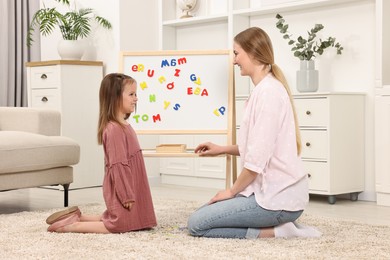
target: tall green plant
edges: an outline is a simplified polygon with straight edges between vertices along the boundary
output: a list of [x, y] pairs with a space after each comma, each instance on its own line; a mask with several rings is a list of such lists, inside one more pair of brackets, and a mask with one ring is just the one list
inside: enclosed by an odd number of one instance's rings
[[292, 35], [288, 33], [289, 26], [280, 14], [277, 14], [276, 17], [278, 20], [276, 26], [280, 31], [283, 35], [284, 39], [288, 40], [288, 44], [294, 47], [290, 50], [294, 52], [294, 56], [299, 58], [301, 60], [310, 60], [314, 59], [318, 55], [322, 55], [325, 49], [333, 46], [336, 50], [338, 55], [342, 54], [343, 48], [340, 43], [336, 42], [336, 38], [332, 37], [329, 37], [325, 40], [317, 39], [317, 33], [325, 27], [321, 24], [316, 24], [308, 33], [307, 39], [301, 36], [299, 36], [296, 40], [292, 39]]
[[31, 47], [33, 40], [33, 33], [38, 26], [40, 33], [44, 36], [50, 35], [57, 26], [60, 29], [63, 39], [68, 40], [77, 40], [88, 36], [91, 31], [91, 22], [94, 21], [99, 25], [106, 29], [111, 29], [112, 27], [111, 23], [106, 19], [93, 13], [93, 9], [89, 8], [85, 8], [70, 10], [70, 4], [69, 0], [54, 0], [69, 7], [69, 11], [64, 14], [58, 12], [56, 8], [46, 8], [46, 6], [35, 13], [29, 27], [27, 41], [27, 45]]

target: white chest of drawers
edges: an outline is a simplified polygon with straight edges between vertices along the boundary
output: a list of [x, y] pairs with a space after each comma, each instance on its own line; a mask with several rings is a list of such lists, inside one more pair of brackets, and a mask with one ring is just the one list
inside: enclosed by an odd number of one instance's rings
[[352, 93], [311, 93], [294, 95], [294, 100], [296, 108], [301, 132], [302, 146], [302, 158], [305, 170], [309, 177], [309, 192], [312, 194], [328, 195], [328, 201], [333, 205], [336, 201], [336, 195], [349, 193], [351, 200], [357, 200], [359, 192], [364, 191], [364, 170], [365, 166], [364, 159], [364, 133], [365, 98], [364, 94]]
[[27, 63], [27, 76], [28, 106], [33, 107], [41, 107], [55, 109], [61, 111], [61, 129], [62, 135], [72, 138], [80, 144], [80, 162], [74, 168], [74, 182], [70, 185], [70, 189], [98, 186], [102, 185], [102, 181], [104, 174], [104, 155], [102, 147], [97, 144], [97, 128], [99, 109], [99, 91], [100, 85], [103, 75], [102, 66], [102, 62], [57, 60], [53, 61], [33, 62]]

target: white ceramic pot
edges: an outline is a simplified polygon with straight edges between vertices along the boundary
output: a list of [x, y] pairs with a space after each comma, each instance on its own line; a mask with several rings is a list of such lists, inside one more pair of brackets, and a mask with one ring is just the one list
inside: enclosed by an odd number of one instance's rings
[[81, 60], [82, 57], [85, 51], [86, 46], [84, 40], [65, 40], [61, 39], [57, 47], [58, 52], [61, 58], [61, 59], [68, 60]]
[[315, 92], [318, 90], [319, 82], [319, 75], [318, 70], [315, 70], [315, 64], [314, 60], [301, 60], [300, 63], [300, 70], [297, 71], [297, 90], [300, 92]]

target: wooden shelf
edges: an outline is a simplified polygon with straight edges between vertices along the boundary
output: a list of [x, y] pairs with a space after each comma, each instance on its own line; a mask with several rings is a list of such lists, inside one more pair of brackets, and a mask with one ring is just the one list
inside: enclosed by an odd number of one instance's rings
[[[195, 154], [193, 149], [187, 149], [187, 151], [182, 153], [168, 152], [163, 152], [165, 153], [160, 152], [156, 152], [156, 150], [154, 149], [144, 149], [142, 150], [144, 158], [145, 157], [184, 157], [189, 158], [196, 157], [200, 157], [199, 154], [196, 153]], [[204, 156], [204, 158], [223, 157], [227, 155], [220, 155], [218, 156]]]
[[199, 157], [199, 155], [195, 153], [194, 154], [194, 150], [187, 150], [187, 151], [183, 153], [175, 152], [156, 152], [156, 150], [154, 149], [143, 149], [143, 153], [144, 157]]
[[103, 62], [101, 61], [91, 61], [71, 60], [50, 60], [48, 61], [39, 61], [27, 62], [25, 63], [26, 67], [38, 67], [42, 66], [61, 65], [76, 65], [95, 66], [103, 66]]

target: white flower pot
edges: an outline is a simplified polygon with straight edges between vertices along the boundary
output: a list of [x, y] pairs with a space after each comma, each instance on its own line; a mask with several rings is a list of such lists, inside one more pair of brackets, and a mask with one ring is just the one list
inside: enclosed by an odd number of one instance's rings
[[82, 57], [85, 51], [85, 46], [86, 48], [85, 41], [83, 40], [65, 40], [61, 39], [57, 47], [58, 52], [62, 60], [81, 60]]
[[297, 90], [300, 92], [315, 92], [318, 90], [319, 82], [319, 75], [318, 70], [315, 70], [315, 64], [314, 60], [301, 60], [300, 63], [300, 70], [297, 71]]

